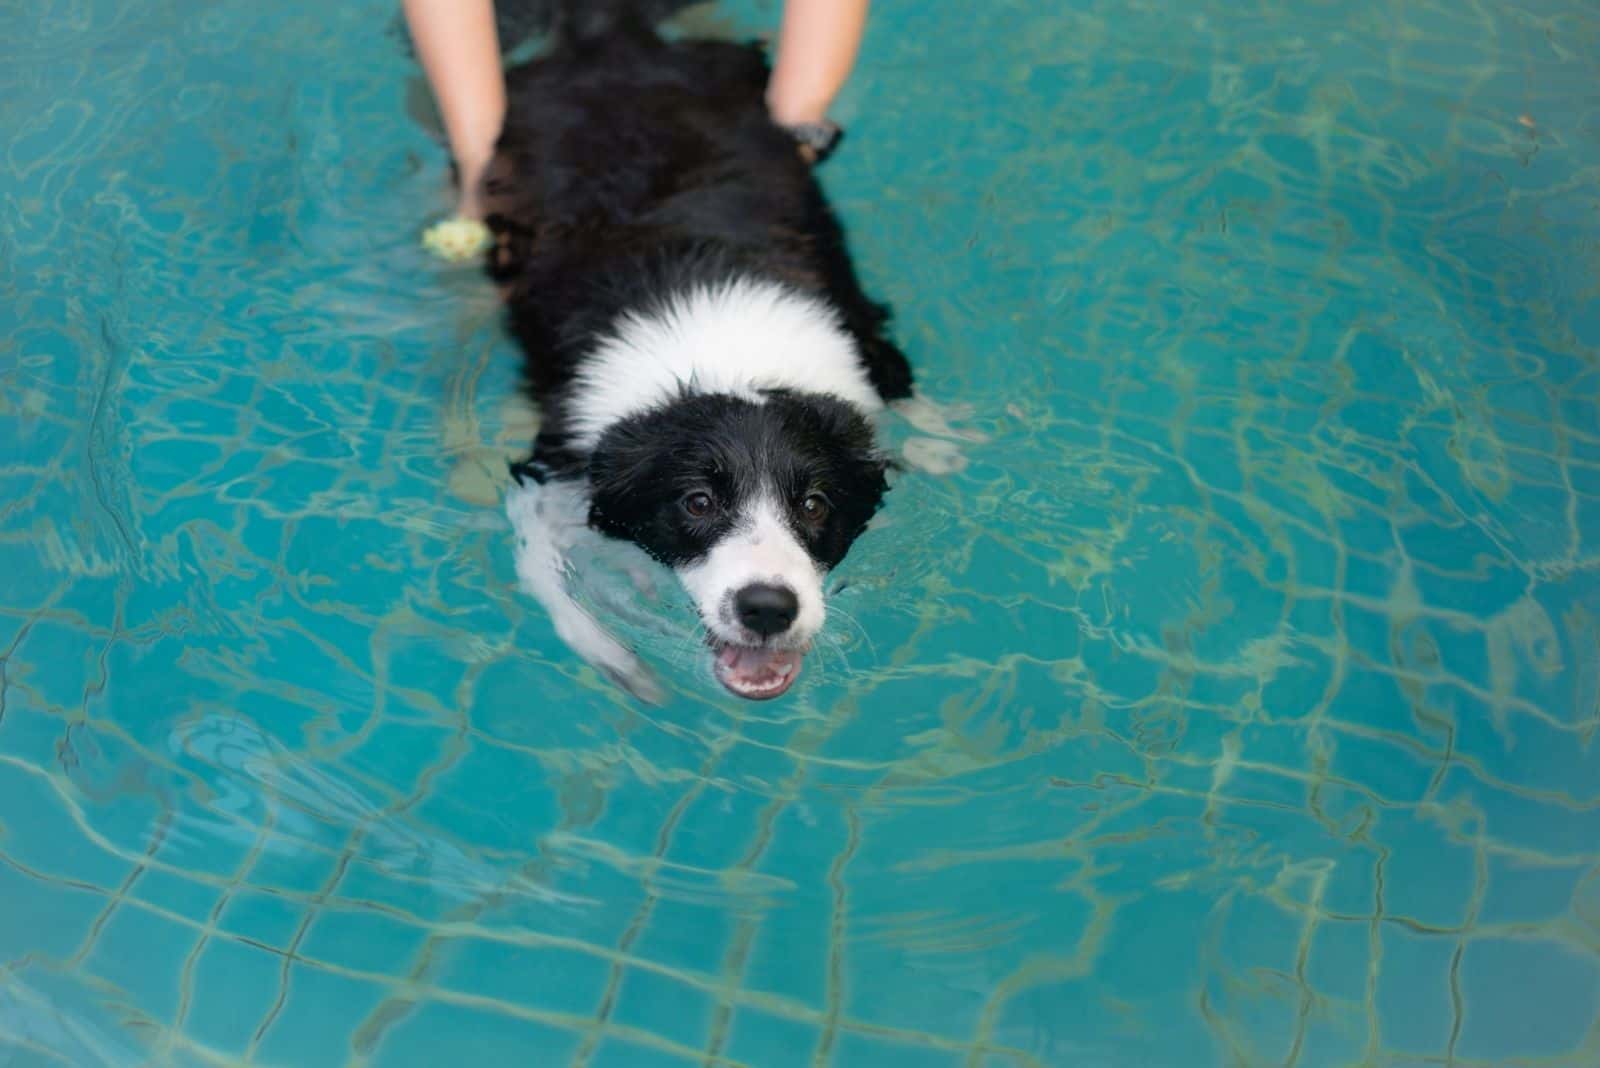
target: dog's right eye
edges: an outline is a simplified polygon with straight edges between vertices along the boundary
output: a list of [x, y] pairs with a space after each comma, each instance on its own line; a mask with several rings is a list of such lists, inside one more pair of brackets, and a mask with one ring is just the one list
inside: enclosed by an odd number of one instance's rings
[[704, 492], [695, 492], [687, 495], [682, 501], [684, 509], [692, 518], [703, 518], [711, 512], [714, 506], [714, 502], [711, 496]]

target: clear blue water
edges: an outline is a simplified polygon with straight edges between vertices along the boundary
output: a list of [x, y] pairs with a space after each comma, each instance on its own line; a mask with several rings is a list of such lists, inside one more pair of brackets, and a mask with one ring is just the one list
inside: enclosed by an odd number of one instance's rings
[[[515, 581], [493, 477], [526, 436], [493, 294], [472, 271], [437, 267], [417, 248], [418, 227], [445, 207], [445, 171], [386, 3], [49, 1], [0, 7], [0, 1065], [795, 1066], [1596, 1065], [1600, 1046], [1600, 14], [1577, 0], [1482, 4], [1136, 2], [879, 4], [861, 68], [839, 109], [852, 137], [826, 172], [872, 286], [892, 301], [927, 390], [988, 436], [950, 477], [909, 472], [845, 568], [837, 653], [781, 703], [738, 705], [686, 665], [663, 662], [667, 704], [635, 705], [572, 660]], [[714, 17], [746, 32], [772, 26], [773, 8], [747, 2]]]

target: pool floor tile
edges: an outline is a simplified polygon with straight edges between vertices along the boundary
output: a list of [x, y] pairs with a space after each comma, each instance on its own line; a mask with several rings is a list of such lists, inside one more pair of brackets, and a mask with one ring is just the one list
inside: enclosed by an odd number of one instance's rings
[[451, 940], [441, 954], [435, 982], [439, 987], [469, 997], [525, 1005], [544, 1013], [554, 1013], [586, 1018], [593, 1015], [606, 987], [611, 965], [604, 956], [541, 944], [516, 945], [516, 931], [508, 931], [506, 943], [473, 936]]
[[622, 976], [611, 1018], [615, 1023], [651, 1032], [690, 1048], [704, 1048], [708, 1038], [716, 1000], [715, 994], [669, 976], [637, 968], [628, 968]]
[[343, 977], [303, 962], [296, 962], [288, 972], [287, 985], [277, 991], [282, 1001], [263, 1013], [257, 1027], [261, 1034], [258, 1055], [263, 1062], [309, 1068], [337, 1068], [348, 1063], [351, 1051], [353, 1021], [365, 1018], [383, 1002], [393, 989], [389, 983]]
[[225, 938], [213, 937], [205, 942], [192, 966], [184, 1028], [195, 1040], [228, 1056], [243, 1057], [263, 1017], [276, 997], [284, 960], [281, 956]]
[[510, 1062], [541, 1066], [560, 1066], [568, 1064], [582, 1041], [578, 1032], [496, 1011], [491, 1007], [476, 1007], [428, 1001], [417, 1006], [387, 1029], [373, 1053], [373, 1063], [390, 1068], [439, 1068], [443, 1065], [486, 1066]]

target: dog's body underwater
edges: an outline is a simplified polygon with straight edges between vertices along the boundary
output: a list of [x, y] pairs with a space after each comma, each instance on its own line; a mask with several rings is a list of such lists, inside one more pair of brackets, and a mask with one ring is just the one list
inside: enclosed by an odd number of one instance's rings
[[504, 289], [541, 421], [531, 460], [519, 466], [507, 509], [517, 529], [519, 575], [551, 612], [562, 638], [637, 691], [639, 664], [565, 594], [566, 550], [584, 527], [630, 542], [675, 571], [696, 604], [720, 682], [747, 699], [775, 697], [790, 687], [825, 618], [822, 579], [844, 556], [882, 502], [887, 464], [876, 444], [872, 418], [887, 402], [910, 396], [912, 375], [905, 357], [885, 336], [887, 313], [861, 291], [840, 228], [793, 140], [769, 119], [763, 97], [769, 69], [758, 47], [710, 40], [665, 40], [627, 5], [574, 5], [586, 18], [559, 20], [547, 53], [508, 73], [509, 113], [487, 187], [495, 246], [490, 269]]

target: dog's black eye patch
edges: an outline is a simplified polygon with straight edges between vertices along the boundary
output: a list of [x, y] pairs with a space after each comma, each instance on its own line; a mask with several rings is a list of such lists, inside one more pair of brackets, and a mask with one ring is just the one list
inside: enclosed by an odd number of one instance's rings
[[[770, 477], [791, 517], [791, 524], [809, 546], [815, 559], [826, 568], [836, 566], [876, 512], [887, 489], [887, 460], [877, 450], [871, 423], [854, 408], [831, 397], [774, 392], [768, 401], [769, 415], [778, 423], [784, 447], [772, 455]], [[817, 493], [826, 499], [825, 516], [818, 522], [807, 514], [806, 500]]]
[[[705, 555], [735, 524], [742, 507], [758, 488], [752, 460], [740, 436], [755, 405], [732, 396], [686, 396], [657, 409], [619, 421], [602, 435], [588, 463], [592, 492], [591, 525], [608, 536], [633, 541], [656, 559], [671, 566], [689, 563]], [[700, 515], [686, 504], [699, 493], [708, 497], [709, 505]]]
[[[633, 541], [658, 560], [674, 567], [701, 559], [761, 497], [774, 498], [819, 566], [836, 565], [878, 508], [886, 488], [884, 459], [876, 452], [870, 423], [848, 404], [827, 396], [774, 392], [761, 403], [729, 395], [686, 395], [658, 409], [620, 421], [603, 434], [588, 463], [592, 490], [591, 525], [608, 536]], [[804, 514], [807, 496], [822, 492], [830, 504], [823, 519], [812, 521]], [[687, 498], [700, 492], [710, 496], [714, 506], [697, 516], [684, 506]]]

